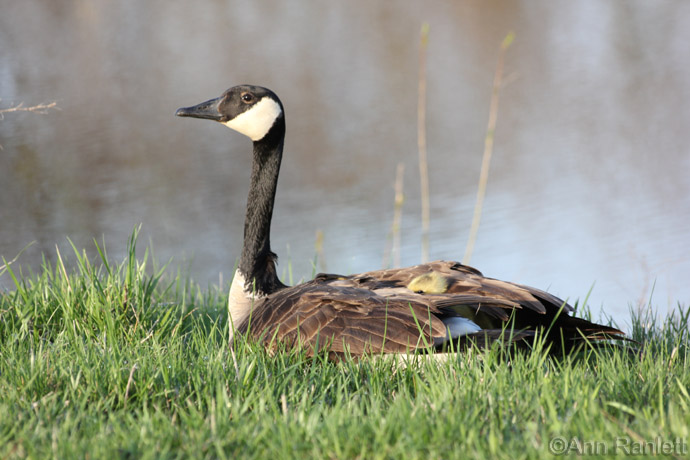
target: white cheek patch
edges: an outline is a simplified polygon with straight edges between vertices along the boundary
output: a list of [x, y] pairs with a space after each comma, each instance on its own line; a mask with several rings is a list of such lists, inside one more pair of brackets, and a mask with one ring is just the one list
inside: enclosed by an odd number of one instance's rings
[[281, 115], [282, 111], [279, 104], [269, 97], [264, 97], [251, 108], [231, 120], [222, 124], [248, 137], [253, 141], [257, 141], [261, 139], [266, 135], [273, 125], [276, 119]]

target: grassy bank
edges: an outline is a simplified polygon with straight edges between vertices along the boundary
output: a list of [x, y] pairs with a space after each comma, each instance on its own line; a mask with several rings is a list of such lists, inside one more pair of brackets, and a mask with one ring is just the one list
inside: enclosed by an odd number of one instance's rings
[[272, 357], [251, 344], [241, 344], [232, 356], [227, 346], [226, 291], [214, 287], [202, 289], [186, 279], [153, 267], [147, 256], [135, 259], [134, 238], [126, 261], [113, 265], [105, 253], [95, 263], [76, 250], [66, 265], [61, 255], [35, 275], [21, 277], [13, 265], [5, 268], [2, 276], [14, 279], [15, 289], [0, 293], [0, 458], [469, 458], [546, 458], [563, 451], [609, 456], [640, 452], [687, 457], [690, 440], [690, 375], [687, 322], [689, 309], [680, 307], [669, 319], [633, 317], [632, 337], [646, 344], [641, 354], [612, 349], [590, 351], [575, 359], [553, 359], [540, 352], [503, 359], [500, 350], [462, 354], [444, 363], [421, 361], [402, 369], [380, 359], [336, 364], [285, 353]]

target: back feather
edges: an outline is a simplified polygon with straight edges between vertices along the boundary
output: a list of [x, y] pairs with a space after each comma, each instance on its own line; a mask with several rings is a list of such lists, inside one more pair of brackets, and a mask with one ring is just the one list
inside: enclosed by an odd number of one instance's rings
[[[290, 347], [305, 347], [310, 355], [326, 350], [335, 355], [348, 353], [354, 356], [373, 353], [395, 353], [434, 348], [442, 349], [448, 339], [461, 346], [469, 344], [484, 346], [498, 339], [503, 329], [509, 325], [513, 330], [510, 340], [529, 342], [538, 330], [546, 333], [547, 340], [556, 350], [572, 348], [586, 339], [603, 340], [622, 337], [622, 331], [570, 316], [572, 307], [556, 297], [538, 289], [484, 277], [478, 270], [455, 262], [436, 261], [407, 268], [374, 271], [350, 276], [319, 274], [311, 281], [274, 292], [257, 303], [248, 321], [238, 327], [240, 333], [249, 333], [273, 350], [280, 342]], [[480, 327], [481, 331], [461, 337], [449, 338], [443, 320], [458, 316], [468, 319]]]

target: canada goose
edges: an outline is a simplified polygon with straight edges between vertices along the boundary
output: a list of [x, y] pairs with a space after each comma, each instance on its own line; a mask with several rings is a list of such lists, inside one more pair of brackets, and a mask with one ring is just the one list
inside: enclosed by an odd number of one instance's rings
[[510, 323], [512, 341], [529, 341], [537, 330], [542, 330], [554, 349], [570, 349], [584, 338], [598, 340], [621, 337], [623, 333], [617, 329], [570, 316], [573, 308], [557, 297], [535, 288], [484, 277], [478, 270], [456, 262], [436, 261], [406, 268], [382, 270], [347, 276], [320, 274], [310, 281], [291, 287], [285, 286], [276, 275], [276, 256], [270, 249], [270, 227], [286, 129], [283, 105], [275, 93], [263, 87], [244, 85], [231, 88], [218, 97], [192, 107], [177, 109], [176, 116], [215, 120], [253, 140], [253, 162], [246, 214], [242, 254], [229, 293], [229, 317], [232, 323], [230, 337], [232, 345], [233, 332], [250, 335], [270, 347], [282, 342], [287, 347], [304, 346], [311, 355], [326, 349], [334, 358], [346, 353], [356, 356], [368, 353], [395, 353], [429, 349], [442, 350], [451, 340], [458, 346], [470, 341], [481, 344], [500, 338], [502, 329]]

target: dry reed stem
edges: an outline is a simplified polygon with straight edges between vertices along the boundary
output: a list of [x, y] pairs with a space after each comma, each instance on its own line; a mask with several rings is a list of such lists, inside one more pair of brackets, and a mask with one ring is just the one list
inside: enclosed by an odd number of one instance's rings
[[383, 259], [383, 268], [389, 268], [392, 260], [392, 268], [399, 268], [401, 261], [401, 228], [402, 208], [404, 201], [403, 183], [404, 179], [404, 172], [405, 168], [404, 163], [398, 163], [396, 171], [396, 177], [394, 187], [395, 192], [394, 203], [394, 213], [389, 236], [389, 243], [386, 248]]
[[418, 97], [418, 144], [422, 216], [422, 246], [421, 263], [427, 262], [429, 258], [429, 234], [430, 220], [429, 187], [426, 136], [426, 53], [428, 41], [429, 29], [429, 23], [423, 23], [420, 35], [419, 64]]
[[316, 259], [315, 268], [317, 263], [321, 272], [326, 272], [326, 262], [323, 248], [324, 242], [324, 233], [322, 229], [317, 229], [315, 236], [315, 245]]
[[494, 77], [489, 117], [485, 142], [476, 202], [468, 241], [462, 263], [466, 265], [470, 263], [477, 236], [489, 174], [489, 169], [493, 150], [494, 136], [497, 120], [500, 89], [502, 84], [504, 61], [506, 51], [511, 44], [514, 38], [514, 33], [510, 32], [504, 39], [501, 45], [498, 58]]
[[397, 166], [395, 186], [395, 198], [394, 215], [392, 227], [393, 237], [393, 246], [392, 250], [393, 254], [393, 266], [396, 268], [400, 267], [401, 261], [401, 226], [402, 208], [404, 201], [403, 185], [404, 175], [404, 164], [400, 162]]
[[5, 113], [22, 112], [31, 112], [41, 114], [46, 114], [49, 109], [53, 109], [60, 110], [56, 102], [52, 102], [48, 104], [39, 104], [34, 106], [28, 107], [24, 107], [23, 102], [22, 102], [15, 106], [3, 109], [0, 109], [0, 119], [3, 119]]
[[[0, 120], [4, 120], [4, 114], [8, 113], [19, 112], [30, 112], [40, 114], [47, 114], [48, 110], [51, 109], [60, 110], [55, 101], [48, 104], [39, 104], [34, 106], [28, 107], [24, 107], [23, 102], [20, 102], [18, 105], [4, 109], [0, 109]], [[3, 150], [3, 146], [0, 143], [0, 151]]]

